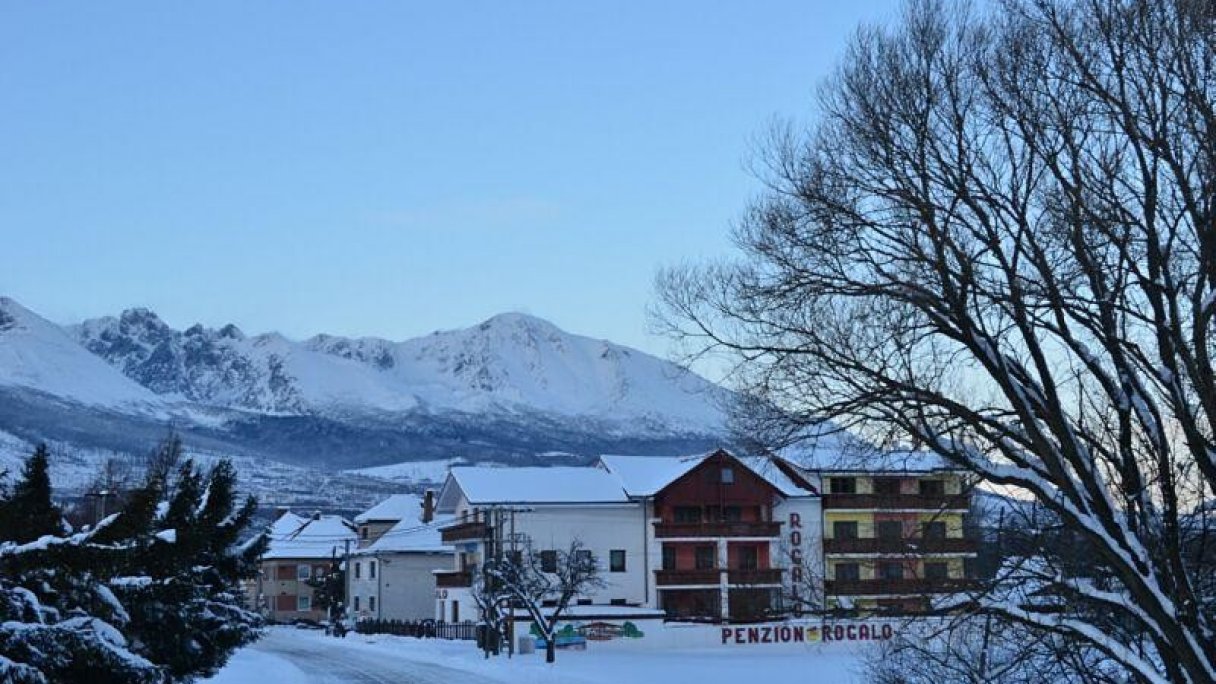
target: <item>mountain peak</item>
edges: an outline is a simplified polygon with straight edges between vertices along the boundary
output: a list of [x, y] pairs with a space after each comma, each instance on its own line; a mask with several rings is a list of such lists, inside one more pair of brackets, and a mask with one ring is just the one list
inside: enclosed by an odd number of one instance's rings
[[562, 332], [554, 323], [542, 318], [521, 312], [514, 311], [496, 314], [477, 326], [478, 330], [503, 329], [515, 329], [542, 330], [546, 332]]

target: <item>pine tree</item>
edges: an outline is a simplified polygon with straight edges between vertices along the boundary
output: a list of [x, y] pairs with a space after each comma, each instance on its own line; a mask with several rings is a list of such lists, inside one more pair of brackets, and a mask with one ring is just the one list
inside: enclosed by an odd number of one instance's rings
[[[127, 499], [121, 511], [102, 520], [95, 528], [67, 537], [60, 526], [28, 543], [0, 542], [0, 682], [98, 682], [120, 684], [187, 681], [216, 672], [234, 650], [258, 637], [261, 618], [243, 608], [238, 581], [256, 571], [256, 560], [266, 545], [263, 535], [244, 543], [257, 504], [253, 497], [237, 500], [235, 469], [226, 460], [205, 471], [189, 460], [183, 461], [181, 442], [171, 436], [152, 454], [142, 483]], [[6, 517], [17, 513], [49, 526], [49, 479], [44, 488], [45, 456], [34, 455], [10, 496], [0, 496], [0, 509]]]
[[32, 541], [46, 535], [61, 534], [64, 530], [62, 511], [52, 502], [49, 469], [49, 452], [45, 444], [40, 444], [32, 455], [25, 461], [20, 479], [14, 485], [11, 493], [0, 506], [0, 539], [20, 543]]

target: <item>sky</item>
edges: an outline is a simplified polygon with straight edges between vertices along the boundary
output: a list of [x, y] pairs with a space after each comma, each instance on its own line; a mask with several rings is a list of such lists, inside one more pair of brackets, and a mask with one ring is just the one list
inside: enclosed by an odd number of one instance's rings
[[646, 313], [658, 268], [732, 255], [729, 227], [761, 188], [746, 162], [774, 117], [813, 121], [815, 87], [830, 73], [859, 22], [889, 21], [899, 13], [896, 0], [769, 2], [419, 2], [391, 1], [27, 2], [0, 0], [0, 292], [60, 324], [146, 306], [176, 327], [235, 323], [248, 333], [276, 331], [297, 339], [320, 333], [400, 339], [474, 324], [503, 311], [521, 311], [548, 319], [568, 330], [665, 354], [668, 342], [650, 334]]

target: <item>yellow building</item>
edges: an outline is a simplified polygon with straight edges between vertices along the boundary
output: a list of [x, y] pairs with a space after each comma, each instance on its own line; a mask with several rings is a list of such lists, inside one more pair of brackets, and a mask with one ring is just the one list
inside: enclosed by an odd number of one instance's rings
[[930, 452], [901, 452], [855, 467], [815, 469], [822, 487], [825, 606], [829, 609], [914, 612], [924, 610], [932, 596], [963, 591], [973, 586], [970, 564], [977, 551], [977, 542], [964, 536], [964, 520], [970, 505], [970, 486], [966, 471], [952, 467]]

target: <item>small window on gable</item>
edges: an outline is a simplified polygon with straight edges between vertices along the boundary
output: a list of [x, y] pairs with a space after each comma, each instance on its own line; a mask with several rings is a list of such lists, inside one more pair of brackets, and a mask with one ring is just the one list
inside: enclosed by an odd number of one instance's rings
[[367, 540], [369, 535], [367, 526], [362, 526], [360, 529], [360, 535], [362, 539]]
[[723, 484], [733, 484], [735, 480], [734, 468], [725, 466], [721, 468], [720, 475], [720, 482]]

